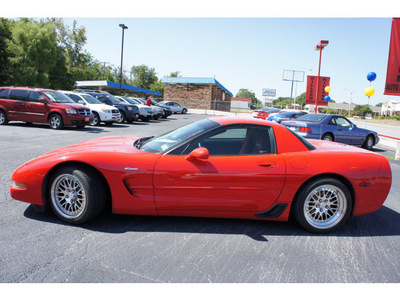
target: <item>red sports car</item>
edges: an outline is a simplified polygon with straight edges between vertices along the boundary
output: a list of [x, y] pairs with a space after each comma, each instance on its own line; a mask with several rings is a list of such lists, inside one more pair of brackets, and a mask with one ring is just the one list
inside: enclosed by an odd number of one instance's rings
[[385, 201], [391, 187], [391, 171], [389, 163], [385, 157], [360, 148], [321, 140], [306, 140], [279, 124], [253, 119], [215, 117], [199, 121], [157, 137], [104, 137], [83, 142], [48, 153], [30, 161], [17, 169], [12, 176], [11, 197], [40, 206], [50, 206], [58, 217], [67, 222], [77, 224], [91, 220], [100, 214], [110, 201], [113, 213], [122, 214], [240, 218], [285, 221], [292, 215], [307, 231], [319, 233], [329, 232], [343, 225], [350, 215], [368, 214], [379, 209]]

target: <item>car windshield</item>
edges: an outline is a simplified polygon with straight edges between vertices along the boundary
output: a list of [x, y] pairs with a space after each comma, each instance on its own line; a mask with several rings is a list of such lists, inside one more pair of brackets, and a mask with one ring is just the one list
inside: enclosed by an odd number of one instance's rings
[[279, 112], [277, 116], [284, 117], [289, 117], [295, 114], [294, 112], [289, 112], [285, 111], [283, 112]]
[[139, 143], [139, 148], [144, 151], [154, 153], [164, 153], [173, 147], [179, 144], [204, 132], [216, 127], [221, 126], [219, 123], [206, 119], [185, 126], [175, 130], [169, 132], [157, 137], [150, 139], [146, 141], [141, 145]]
[[90, 95], [84, 94], [80, 95], [90, 104], [101, 104], [103, 103], [94, 97]]
[[54, 91], [42, 91], [49, 99], [51, 102], [56, 103], [75, 103], [73, 100], [64, 94], [60, 92]]
[[309, 122], [318, 123], [326, 117], [326, 115], [322, 114], [307, 114], [295, 119], [298, 121], [304, 121]]

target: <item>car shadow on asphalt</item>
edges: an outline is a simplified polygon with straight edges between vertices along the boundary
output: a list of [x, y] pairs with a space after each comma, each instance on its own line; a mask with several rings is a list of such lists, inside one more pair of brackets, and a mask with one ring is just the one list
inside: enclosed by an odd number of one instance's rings
[[105, 233], [116, 234], [122, 234], [128, 232], [146, 232], [189, 233], [229, 235], [245, 235], [256, 241], [268, 242], [268, 236], [312, 236], [319, 237], [323, 236], [352, 237], [395, 236], [400, 235], [400, 214], [393, 210], [384, 206], [378, 211], [368, 215], [355, 217], [350, 217], [347, 223], [340, 229], [334, 232], [327, 234], [313, 234], [304, 230], [292, 220], [288, 222], [280, 222], [257, 220], [181, 217], [134, 216], [130, 215], [114, 215], [107, 212], [92, 222], [82, 225], [71, 225], [63, 222], [57, 218], [50, 212], [43, 213], [37, 212], [31, 204], [24, 212], [25, 217], [39, 221], [74, 227], [74, 226], [88, 230]]

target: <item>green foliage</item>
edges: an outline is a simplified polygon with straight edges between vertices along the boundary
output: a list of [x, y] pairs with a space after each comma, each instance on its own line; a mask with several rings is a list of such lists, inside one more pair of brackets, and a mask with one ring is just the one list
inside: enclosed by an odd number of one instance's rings
[[8, 49], [10, 53], [9, 61], [11, 70], [10, 75], [10, 83], [18, 85], [48, 87], [50, 86], [49, 78], [49, 74], [58, 61], [62, 60], [62, 55], [56, 40], [56, 34], [55, 27], [50, 24], [36, 22], [24, 19], [24, 20], [17, 22], [11, 27], [12, 39], [8, 41]]
[[256, 98], [255, 93], [247, 89], [242, 88], [242, 89], [239, 90], [235, 97], [242, 98], [250, 98], [252, 99], [252, 103], [250, 107], [252, 109], [261, 108], [262, 106], [262, 102]]
[[175, 71], [177, 72], [171, 72], [169, 76], [167, 77], [182, 77], [182, 74], [181, 76], [179, 71]]
[[132, 74], [134, 79], [133, 80], [133, 86], [146, 89], [150, 89], [150, 86], [158, 82], [158, 79], [154, 68], [149, 68], [148, 66], [144, 65], [141, 65], [137, 66], [132, 66], [131, 71]]
[[7, 44], [12, 37], [11, 33], [10, 24], [11, 22], [6, 19], [2, 18], [0, 18], [0, 85], [6, 85], [8, 80], [9, 69], [9, 58], [10, 54], [8, 49]]
[[371, 114], [373, 113], [371, 109], [368, 105], [356, 105], [354, 109], [354, 113], [355, 111], [356, 115], [359, 115], [365, 117], [366, 114]]
[[327, 114], [337, 114], [337, 110], [336, 109], [325, 107], [327, 108], [323, 108], [322, 111], [322, 113]]

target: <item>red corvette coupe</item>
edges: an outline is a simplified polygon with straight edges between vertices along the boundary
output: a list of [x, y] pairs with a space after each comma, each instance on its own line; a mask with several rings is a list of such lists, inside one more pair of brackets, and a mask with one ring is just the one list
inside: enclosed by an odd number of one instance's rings
[[389, 163], [385, 157], [360, 148], [321, 140], [306, 140], [278, 124], [255, 119], [214, 117], [199, 121], [157, 137], [107, 137], [90, 140], [48, 153], [30, 161], [17, 169], [12, 176], [11, 197], [40, 206], [50, 206], [58, 217], [67, 222], [77, 224], [91, 220], [100, 214], [110, 201], [113, 213], [124, 214], [240, 218], [285, 221], [292, 215], [309, 232], [324, 233], [334, 230], [343, 225], [350, 215], [368, 214], [379, 209], [385, 201], [391, 187], [391, 171]]

